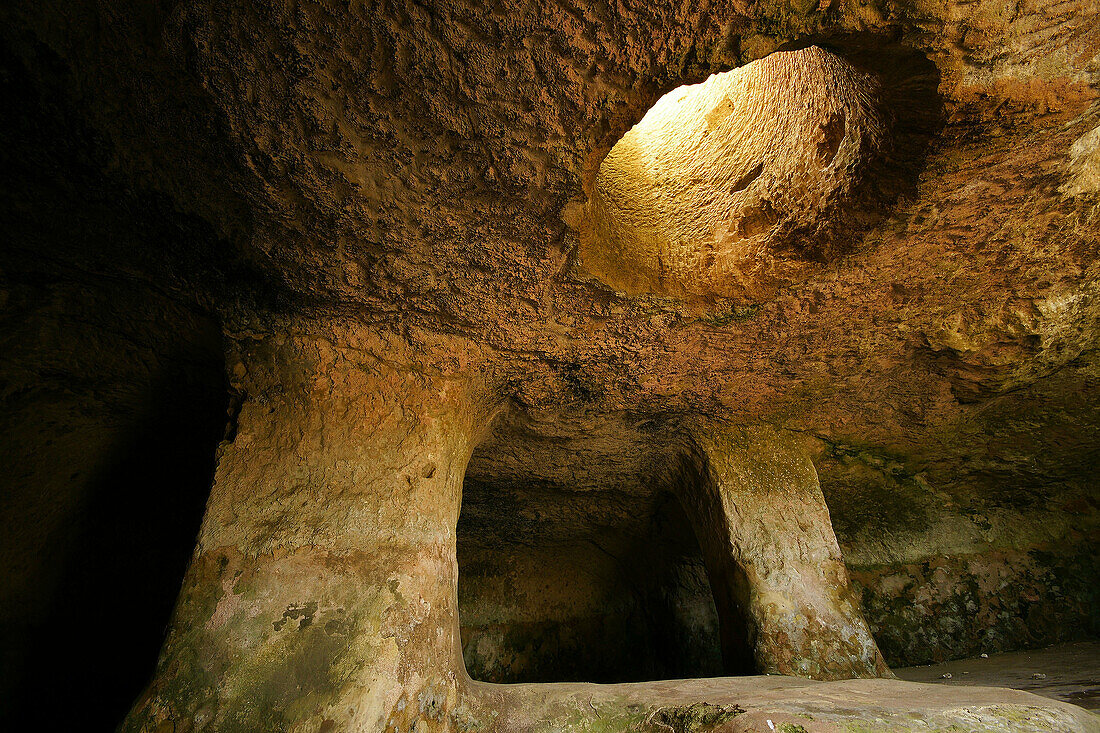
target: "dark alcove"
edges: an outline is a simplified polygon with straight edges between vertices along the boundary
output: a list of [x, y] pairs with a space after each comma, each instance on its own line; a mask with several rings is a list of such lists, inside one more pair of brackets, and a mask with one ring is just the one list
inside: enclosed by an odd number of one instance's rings
[[699, 543], [678, 498], [655, 484], [647, 468], [655, 453], [643, 434], [615, 420], [539, 423], [509, 415], [474, 453], [463, 489], [463, 504], [457, 532], [459, 572], [459, 609], [464, 660], [472, 678], [492, 682], [576, 681], [615, 682], [715, 676], [723, 673], [718, 617]]

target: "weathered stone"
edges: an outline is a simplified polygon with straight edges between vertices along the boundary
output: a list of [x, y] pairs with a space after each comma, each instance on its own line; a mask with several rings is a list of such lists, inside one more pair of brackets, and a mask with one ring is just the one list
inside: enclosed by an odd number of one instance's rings
[[698, 85], [681, 87], [664, 96], [616, 144], [601, 163], [591, 200], [592, 233], [582, 240], [581, 255], [585, 267], [614, 289], [632, 294], [725, 296], [753, 301], [769, 297], [779, 288], [808, 275], [807, 262], [837, 252], [833, 238], [840, 218], [855, 215], [855, 196], [888, 142], [877, 79], [818, 47], [778, 53], [735, 70], [719, 74]]
[[391, 364], [366, 350], [338, 349], [322, 339], [302, 336], [266, 339], [244, 348], [234, 368], [238, 388], [250, 396], [239, 414], [234, 440], [224, 444], [202, 531], [153, 684], [122, 729], [155, 731], [161, 722], [220, 730], [282, 730], [338, 724], [339, 729], [406, 729], [418, 720], [428, 727], [443, 725], [455, 704], [463, 678], [457, 637], [455, 535], [464, 469], [485, 413], [479, 405], [480, 387], [468, 374], [431, 376]]
[[[723, 620], [740, 619], [749, 629], [747, 642], [758, 672], [828, 679], [890, 675], [861, 613], [829, 520], [829, 513], [804, 441], [768, 428], [735, 429], [711, 427], [693, 431], [706, 460], [704, 480], [686, 484], [684, 501], [696, 520], [713, 577], [721, 578], [714, 591]], [[749, 650], [727, 649], [727, 656], [733, 659]], [[743, 672], [754, 668], [745, 664]]]
[[[719, 728], [1090, 728], [1082, 712], [1009, 691], [947, 694], [882, 679], [816, 684], [784, 677], [645, 684], [638, 687], [494, 687], [465, 677], [459, 602], [502, 677], [551, 670], [539, 644], [596, 654], [635, 638], [622, 627], [647, 622], [665, 646], [692, 646], [681, 659], [647, 648], [599, 670], [610, 678], [630, 666], [712, 675], [718, 666], [826, 677], [885, 674], [870, 628], [890, 663], [951, 657], [1096, 633], [1097, 470], [1100, 466], [1100, 196], [1096, 184], [1100, 75], [1097, 8], [1092, 0], [606, 3], [396, 3], [83, 0], [15, 0], [0, 8], [0, 79], [9, 112], [0, 123], [0, 186], [3, 442], [5, 628], [70, 627], [43, 649], [98, 632], [120, 580], [138, 595], [117, 555], [185, 556], [194, 525], [174, 510], [134, 512], [143, 529], [125, 542], [81, 542], [75, 519], [94, 525], [94, 500], [181, 492], [173, 507], [201, 505], [225, 396], [215, 373], [224, 336], [230, 417], [202, 530], [153, 683], [124, 723], [127, 730], [518, 730]], [[32, 638], [4, 661], [4, 707], [38, 715], [58, 697]], [[112, 725], [106, 702], [88, 723], [78, 696], [98, 697], [113, 659], [73, 648], [60, 727]], [[692, 133], [692, 159], [671, 165], [677, 135], [645, 135], [647, 110], [680, 85], [694, 85], [675, 125]], [[675, 174], [674, 182], [622, 178], [622, 163], [654, 152]], [[101, 592], [72, 596], [72, 611], [36, 620], [67, 576]], [[150, 468], [121, 495], [99, 469], [130, 461]], [[565, 592], [544, 589], [587, 569], [592, 577]], [[155, 461], [176, 446], [209, 460]], [[479, 564], [462, 596], [457, 560]], [[155, 618], [141, 634], [151, 649], [162, 622]], [[203, 437], [177, 441], [186, 421]], [[587, 661], [554, 672], [582, 677]], [[31, 679], [37, 696], [6, 684]]]

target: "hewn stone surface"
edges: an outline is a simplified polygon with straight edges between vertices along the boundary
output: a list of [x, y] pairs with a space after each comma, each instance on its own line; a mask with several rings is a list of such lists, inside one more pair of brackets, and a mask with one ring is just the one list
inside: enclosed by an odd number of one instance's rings
[[[13, 256], [74, 277], [97, 301], [110, 301], [119, 282], [143, 289], [132, 308], [174, 314], [140, 322], [129, 345], [95, 342], [137, 355], [130, 374], [160, 374], [144, 365], [199, 322], [224, 332], [238, 416], [221, 451], [209, 509], [155, 680], [128, 720], [128, 729], [285, 729], [490, 727], [504, 704], [462, 674], [455, 545], [465, 464], [498, 415], [526, 415], [558, 451], [529, 452], [518, 475], [488, 450], [469, 476], [488, 487], [543, 476], [508, 495], [530, 502], [537, 532], [593, 536], [614, 527], [636, 540], [686, 464], [717, 478], [711, 520], [725, 517], [729, 548], [771, 547], [775, 579], [753, 558], [740, 558], [741, 586], [710, 564], [708, 584], [751, 589], [741, 614], [755, 666], [824, 676], [882, 671], [845, 584], [841, 552], [888, 658], [955, 657], [993, 643], [1008, 648], [1095, 629], [1099, 373], [1097, 363], [1100, 191], [1096, 188], [1100, 21], [1090, 0], [796, 3], [779, 0], [666, 3], [277, 3], [18, 0], [0, 10], [6, 89], [16, 90], [3, 153], [15, 172], [3, 185]], [[760, 170], [770, 201], [785, 202], [782, 217], [743, 217], [721, 200], [710, 210], [730, 217], [711, 237], [693, 225], [690, 252], [716, 248], [716, 262], [738, 263], [734, 230], [753, 237], [753, 263], [655, 278], [650, 253], [612, 244], [598, 214], [601, 162], [664, 93], [723, 71], [740, 80], [796, 57], [814, 56], [844, 91], [845, 136], [837, 150], [846, 166], [818, 176], [810, 164], [838, 110], [812, 84], [805, 94], [821, 114], [798, 115], [778, 104], [772, 126], [806, 134]], [[744, 462], [728, 452], [727, 429], [772, 432], [765, 454], [798, 437], [802, 457]], [[771, 611], [790, 602], [830, 619], [829, 652], [807, 660], [803, 620]], [[945, 706], [927, 723], [976, 725], [1022, 713]], [[880, 681], [826, 687], [850, 702], [893, 693]], [[48, 465], [59, 423], [26, 448], [28, 464]], [[96, 388], [45, 370], [40, 383], [94, 396]], [[1066, 619], [1053, 629], [1001, 617], [1033, 610]], [[39, 275], [23, 267], [4, 292], [17, 301]], [[787, 465], [793, 480], [754, 481], [757, 465]], [[864, 104], [853, 80], [870, 73], [879, 80], [874, 104]], [[790, 568], [834, 597], [799, 596]], [[1023, 576], [1053, 579], [1006, 594], [997, 583]], [[799, 517], [764, 512], [767, 492], [798, 510]], [[734, 189], [753, 168], [748, 156], [728, 176]], [[699, 709], [656, 721], [667, 726], [710, 713]], [[81, 343], [68, 327], [54, 352]], [[27, 393], [26, 415], [49, 397]], [[718, 525], [695, 516], [696, 534]], [[570, 489], [551, 502], [545, 487]], [[1077, 714], [1058, 709], [1052, 726]]]
[[493, 722], [500, 731], [608, 731], [715, 733], [862, 733], [869, 731], [961, 731], [989, 733], [1036, 733], [1052, 731], [1091, 733], [1100, 729], [1098, 718], [1081, 708], [1021, 691], [986, 687], [957, 688], [892, 680], [871, 679], [819, 682], [787, 677], [760, 677], [658, 682], [616, 686], [572, 684], [497, 686], [474, 684], [496, 715]]
[[[739, 670], [827, 679], [889, 675], [859, 608], [859, 601], [851, 587], [813, 466], [803, 443], [790, 435], [767, 429], [729, 430], [706, 428], [694, 431], [706, 460], [709, 480], [685, 482], [685, 503], [695, 516], [713, 578], [720, 579], [714, 590], [721, 619], [738, 618], [748, 627], [747, 641], [756, 665]], [[738, 650], [729, 648], [727, 658], [737, 658]]]
[[796, 51], [778, 52], [738, 69], [712, 76], [704, 83], [679, 88], [661, 98], [615, 145], [599, 166], [590, 214], [594, 229], [580, 247], [583, 266], [618, 291], [683, 296], [722, 296], [754, 301], [772, 296], [778, 288], [807, 277], [807, 262], [837, 253], [836, 240], [843, 220], [859, 218], [855, 192], [872, 184], [872, 166], [892, 143], [882, 111], [881, 81], [827, 51], [814, 46]]
[[393, 366], [371, 351], [383, 345], [346, 340], [340, 349], [321, 339], [290, 335], [249, 344], [231, 366], [235, 387], [249, 396], [238, 416], [234, 439], [222, 445], [217, 473], [196, 550], [154, 683], [122, 729], [143, 730], [187, 720], [198, 729], [249, 730], [333, 726], [378, 730], [395, 726], [403, 731], [416, 718], [444, 720], [456, 704], [462, 677], [455, 600], [457, 576], [454, 534], [466, 461], [485, 418], [476, 382], [464, 373], [434, 375]]

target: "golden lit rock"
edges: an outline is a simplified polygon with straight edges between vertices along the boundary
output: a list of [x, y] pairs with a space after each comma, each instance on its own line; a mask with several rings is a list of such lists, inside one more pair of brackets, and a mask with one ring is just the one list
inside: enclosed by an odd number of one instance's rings
[[121, 730], [130, 733], [629, 733], [828, 733], [839, 730], [1093, 731], [1097, 650], [1100, 436], [1100, 60], [1096, 0], [787, 3], [774, 0], [509, 2], [13, 0], [0, 6], [0, 459], [0, 730]]
[[583, 264], [605, 283], [628, 294], [719, 296], [758, 300], [811, 271], [811, 262], [835, 251], [836, 226], [863, 180], [889, 138], [876, 78], [827, 51], [813, 46], [799, 51], [778, 52], [733, 71], [716, 74], [701, 84], [681, 87], [665, 95], [617, 142], [599, 167], [591, 209], [593, 231], [584, 242]]

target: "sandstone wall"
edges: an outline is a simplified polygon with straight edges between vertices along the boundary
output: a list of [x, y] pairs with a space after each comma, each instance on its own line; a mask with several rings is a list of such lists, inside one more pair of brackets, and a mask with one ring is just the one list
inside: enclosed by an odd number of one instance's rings
[[[617, 475], [676, 475], [686, 454], [709, 484], [692, 505], [712, 588], [722, 599], [727, 656], [760, 670], [827, 676], [882, 673], [855, 598], [893, 660], [918, 660], [1052, 640], [1092, 627], [1100, 399], [1100, 184], [1100, 21], [1090, 0], [645, 3], [395, 3], [88, 0], [15, 0], [0, 9], [5, 91], [14, 102], [3, 122], [4, 202], [4, 397], [11, 526], [12, 590], [65, 576], [65, 562], [37, 551], [65, 516], [99, 517], [74, 503], [110, 495], [85, 480], [117, 449], [127, 467], [151, 457], [197, 506], [218, 463], [205, 521], [154, 682], [132, 711], [130, 730], [182, 724], [221, 729], [417, 726], [430, 730], [488, 725], [511, 703], [462, 675], [456, 530], [463, 478], [515, 478], [506, 462], [465, 466], [502, 410], [536, 416], [547, 449], [526, 461], [572, 480], [577, 463], [616, 504], [607, 518], [645, 518], [645, 481], [606, 483]], [[688, 179], [723, 226], [689, 226], [696, 288], [662, 282], [663, 252], [640, 288], [619, 275], [640, 263], [629, 255], [600, 265], [607, 237], [593, 214], [602, 162], [667, 91], [760, 61], [757, 71], [814, 45], [837, 57], [812, 84], [844, 84], [851, 131], [818, 86], [787, 90], [769, 114], [795, 167], [771, 166], [752, 190], [756, 158], [741, 160], [716, 189]], [[787, 180], [816, 203], [799, 222], [774, 216]], [[221, 333], [238, 419], [223, 433], [219, 358]], [[609, 504], [591, 499], [558, 524], [579, 527]], [[815, 653], [807, 618], [838, 620], [816, 631], [838, 655]], [[759, 447], [728, 437], [745, 428], [782, 437]], [[173, 506], [143, 513], [191, 535]], [[92, 638], [73, 603], [67, 640]], [[853, 90], [868, 73], [879, 81], [870, 107]], [[79, 567], [97, 588], [95, 553], [83, 553]], [[721, 123], [733, 107], [717, 97], [706, 117]], [[819, 117], [796, 114], [803, 98], [819, 106]], [[122, 504], [166, 494], [133, 490]], [[725, 267], [750, 248], [751, 267]], [[734, 203], [761, 194], [743, 218]], [[131, 523], [160, 539], [157, 521]], [[173, 469], [167, 446], [193, 473]], [[821, 176], [820, 161], [845, 162]]]

